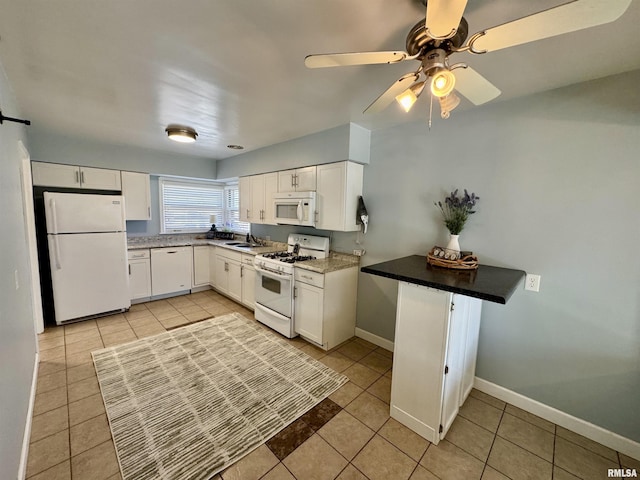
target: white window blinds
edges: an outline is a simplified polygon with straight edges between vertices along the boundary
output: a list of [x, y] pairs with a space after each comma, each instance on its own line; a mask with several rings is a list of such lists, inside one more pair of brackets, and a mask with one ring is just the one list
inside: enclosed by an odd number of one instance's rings
[[159, 183], [160, 195], [161, 233], [195, 233], [208, 231], [211, 226], [210, 215], [216, 215], [218, 227], [224, 225], [225, 217], [224, 196], [225, 190], [222, 185], [206, 182], [191, 181], [174, 179], [160, 178]]
[[249, 223], [240, 221], [239, 208], [239, 190], [238, 185], [233, 185], [225, 187], [225, 216], [231, 230], [235, 232], [248, 233], [250, 225]]

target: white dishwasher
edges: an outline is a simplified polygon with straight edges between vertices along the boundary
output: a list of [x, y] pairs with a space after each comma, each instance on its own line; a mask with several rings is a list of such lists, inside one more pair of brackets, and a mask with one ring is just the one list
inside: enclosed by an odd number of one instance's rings
[[164, 295], [182, 292], [189, 292], [192, 286], [192, 267], [193, 263], [192, 250], [191, 246], [179, 247], [155, 248], [151, 250], [152, 296]]

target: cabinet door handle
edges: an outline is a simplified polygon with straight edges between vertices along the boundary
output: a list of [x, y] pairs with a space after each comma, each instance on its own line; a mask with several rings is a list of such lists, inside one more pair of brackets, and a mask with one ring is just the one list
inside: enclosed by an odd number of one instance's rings
[[174, 254], [179, 252], [176, 251], [169, 251], [165, 253], [169, 254]]
[[249, 209], [246, 209], [246, 217], [249, 218]]
[[294, 287], [293, 297], [294, 299], [297, 298], [297, 287]]
[[75, 172], [75, 183], [80, 183], [79, 171], [77, 169]]
[[84, 171], [82, 171], [81, 174], [81, 183], [85, 184], [83, 183], [85, 183], [85, 178]]
[[243, 271], [244, 267], [245, 266], [241, 265], [240, 274], [241, 279], [243, 276]]
[[225, 262], [225, 271], [228, 271], [228, 264], [229, 263]]
[[131, 275], [131, 266], [129, 263], [128, 268], [129, 275]]
[[150, 218], [151, 217], [150, 208], [149, 206], [148, 208], [148, 217]]

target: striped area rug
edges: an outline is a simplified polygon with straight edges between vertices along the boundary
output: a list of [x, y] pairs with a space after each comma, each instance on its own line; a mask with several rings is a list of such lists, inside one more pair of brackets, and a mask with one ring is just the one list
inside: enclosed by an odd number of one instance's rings
[[93, 352], [93, 358], [124, 480], [165, 479], [208, 479], [249, 453], [343, 385], [348, 379], [308, 356], [279, 336], [237, 313], [232, 313], [130, 343]]

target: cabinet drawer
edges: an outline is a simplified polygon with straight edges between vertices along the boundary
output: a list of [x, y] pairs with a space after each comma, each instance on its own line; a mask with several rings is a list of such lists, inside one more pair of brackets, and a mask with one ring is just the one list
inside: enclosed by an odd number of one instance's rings
[[128, 253], [128, 258], [129, 260], [136, 259], [145, 259], [150, 258], [150, 250], [148, 249], [137, 249], [133, 250], [129, 250]]
[[254, 255], [244, 254], [242, 256], [242, 264], [245, 265], [253, 266], [254, 262]]
[[295, 268], [294, 271], [295, 280], [315, 286], [320, 288], [324, 288], [324, 274], [310, 271], [305, 269]]
[[223, 248], [218, 248], [216, 252], [217, 256], [226, 258], [226, 259], [235, 261], [239, 263], [242, 261], [242, 253], [238, 252], [222, 247]]

